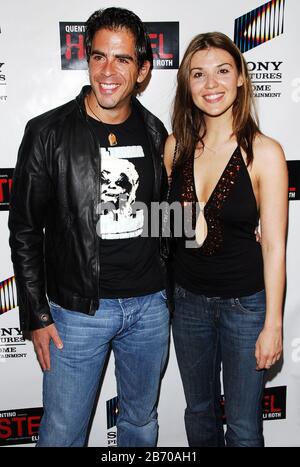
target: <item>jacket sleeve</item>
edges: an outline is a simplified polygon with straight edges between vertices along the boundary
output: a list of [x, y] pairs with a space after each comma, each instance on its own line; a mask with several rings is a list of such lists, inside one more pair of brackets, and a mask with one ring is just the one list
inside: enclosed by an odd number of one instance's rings
[[40, 131], [34, 131], [29, 122], [26, 127], [23, 139], [20, 146], [17, 162], [14, 172], [10, 204], [9, 221], [11, 256], [14, 268], [20, 317], [20, 326], [22, 330], [32, 330], [45, 327], [53, 323], [46, 294], [45, 285], [44, 250], [44, 237], [45, 217], [51, 194], [51, 181], [46, 169], [45, 158], [45, 148], [41, 140]]

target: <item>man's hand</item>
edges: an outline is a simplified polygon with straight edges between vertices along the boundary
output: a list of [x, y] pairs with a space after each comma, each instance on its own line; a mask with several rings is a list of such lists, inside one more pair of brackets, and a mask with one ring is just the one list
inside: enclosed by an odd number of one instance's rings
[[261, 237], [260, 226], [257, 226], [255, 230], [256, 241], [260, 243], [261, 243]]
[[47, 326], [47, 327], [35, 330], [31, 332], [31, 336], [35, 351], [39, 362], [43, 370], [50, 370], [50, 354], [49, 347], [51, 338], [58, 350], [63, 348], [63, 343], [59, 336], [56, 328], [54, 324]]

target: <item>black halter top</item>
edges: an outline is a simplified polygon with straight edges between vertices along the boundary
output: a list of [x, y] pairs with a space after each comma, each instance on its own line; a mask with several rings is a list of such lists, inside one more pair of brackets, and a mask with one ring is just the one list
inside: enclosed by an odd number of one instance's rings
[[[256, 240], [255, 231], [259, 219], [259, 215], [250, 177], [239, 146], [233, 153], [206, 204], [204, 208], [204, 215], [207, 225], [207, 235], [203, 245], [192, 248], [187, 246], [187, 239], [183, 230], [177, 242], [174, 260], [174, 270], [176, 282], [192, 292], [209, 296], [217, 296], [226, 298], [250, 295], [264, 289], [262, 253], [261, 246]], [[192, 225], [194, 230], [196, 223], [196, 208], [197, 198], [194, 179], [194, 159], [190, 158], [183, 166], [174, 169], [170, 195], [170, 202], [179, 201], [182, 206], [192, 205]]]

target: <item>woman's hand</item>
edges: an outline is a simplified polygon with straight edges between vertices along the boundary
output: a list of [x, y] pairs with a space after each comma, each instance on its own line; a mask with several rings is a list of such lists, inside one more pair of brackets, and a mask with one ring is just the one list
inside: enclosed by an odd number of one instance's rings
[[282, 351], [282, 327], [276, 327], [272, 328], [270, 327], [264, 327], [261, 332], [258, 338], [256, 343], [255, 354], [257, 365], [256, 370], [269, 369], [275, 363], [280, 359]]

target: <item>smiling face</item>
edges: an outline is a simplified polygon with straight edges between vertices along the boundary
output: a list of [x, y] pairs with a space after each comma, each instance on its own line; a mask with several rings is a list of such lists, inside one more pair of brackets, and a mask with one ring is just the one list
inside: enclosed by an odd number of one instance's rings
[[118, 30], [101, 29], [96, 32], [92, 41], [91, 54], [89, 62], [89, 71], [90, 81], [93, 92], [91, 96], [91, 104], [95, 106], [99, 105], [106, 114], [111, 110], [119, 111], [121, 120], [123, 115], [127, 116], [130, 106], [130, 100], [135, 88], [136, 82], [140, 83], [144, 81], [150, 69], [150, 63], [146, 61], [140, 69], [138, 67], [135, 49], [135, 39], [132, 33], [126, 29], [116, 29]]
[[230, 53], [225, 50], [218, 48], [210, 48], [197, 51], [193, 56], [191, 60], [189, 81], [190, 79], [190, 88], [192, 99], [195, 105], [208, 117], [216, 117], [232, 111], [232, 106], [237, 96], [237, 88], [243, 84], [243, 79], [239, 74], [234, 60]]

